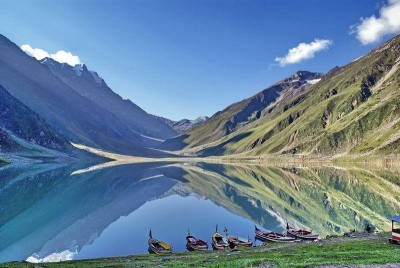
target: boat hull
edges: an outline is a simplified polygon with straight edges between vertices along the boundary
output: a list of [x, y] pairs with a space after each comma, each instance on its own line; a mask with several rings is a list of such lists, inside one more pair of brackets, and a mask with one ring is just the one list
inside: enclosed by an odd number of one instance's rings
[[291, 227], [288, 225], [287, 226], [287, 235], [295, 238], [303, 240], [307, 240], [311, 241], [316, 240], [320, 237], [319, 236], [318, 234], [313, 234], [311, 233], [313, 232], [300, 229], [296, 229]]
[[317, 240], [319, 237], [319, 235], [301, 235], [289, 232], [290, 231], [287, 231], [287, 235], [291, 237], [303, 240], [307, 240], [312, 241]]
[[168, 254], [173, 252], [172, 249], [172, 247], [168, 244], [162, 241], [157, 240], [152, 238], [150, 238], [148, 242], [149, 247], [148, 248], [149, 253], [152, 254]]
[[194, 245], [187, 243], [186, 246], [187, 250], [190, 251], [206, 251], [208, 250], [208, 246], [202, 246]]
[[272, 232], [264, 232], [256, 228], [255, 231], [255, 235], [256, 239], [257, 239], [264, 242], [293, 242], [297, 241], [296, 238], [290, 237], [283, 234], [276, 233]]
[[229, 248], [229, 245], [227, 244], [223, 246], [213, 243], [212, 244], [212, 248], [215, 250], [225, 250]]
[[229, 246], [231, 249], [239, 247], [252, 247], [253, 243], [249, 240], [246, 241], [237, 237], [231, 236], [227, 238], [229, 239], [228, 240]]
[[186, 238], [187, 244], [186, 242], [186, 247], [188, 251], [204, 251], [208, 250], [208, 246], [207, 242], [204, 241], [196, 238], [192, 236], [188, 235]]
[[229, 248], [229, 246], [228, 242], [224, 241], [222, 235], [218, 233], [214, 233], [212, 237], [212, 248], [215, 250], [225, 250]]
[[172, 250], [159, 250], [150, 245], [149, 244], [148, 252], [151, 254], [167, 254], [172, 253]]

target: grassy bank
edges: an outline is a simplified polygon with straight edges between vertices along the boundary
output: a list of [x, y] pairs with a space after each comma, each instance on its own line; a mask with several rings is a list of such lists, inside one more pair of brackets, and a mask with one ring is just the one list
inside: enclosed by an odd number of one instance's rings
[[77, 261], [71, 261], [59, 263], [38, 264], [20, 263], [9, 263], [0, 265], [0, 267], [52, 267], [56, 268], [67, 267], [162, 267], [267, 267], [305, 267], [323, 265], [348, 264], [367, 264], [400, 263], [400, 246], [389, 244], [387, 239], [388, 234], [383, 235], [358, 238], [333, 238], [319, 242], [288, 244], [267, 244], [266, 246], [256, 247], [249, 250], [219, 252], [211, 251], [204, 253], [177, 253], [163, 256], [155, 255], [134, 255], [125, 257], [107, 258]]

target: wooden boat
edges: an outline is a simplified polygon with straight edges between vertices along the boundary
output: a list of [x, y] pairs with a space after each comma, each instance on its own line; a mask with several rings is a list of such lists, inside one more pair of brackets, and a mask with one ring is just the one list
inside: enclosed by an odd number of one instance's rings
[[264, 242], [292, 242], [299, 241], [295, 238], [286, 236], [286, 235], [269, 231], [263, 231], [259, 229], [255, 226], [255, 235], [256, 239], [257, 239]]
[[192, 236], [188, 231], [188, 235], [186, 237], [186, 242], [187, 240], [186, 247], [188, 251], [204, 251], [208, 250], [208, 246], [207, 242], [204, 241], [196, 238], [197, 237]]
[[228, 237], [228, 242], [231, 249], [238, 247], [252, 247], [253, 243], [251, 242], [249, 238], [243, 238], [230, 235]]
[[212, 236], [212, 246], [214, 250], [224, 250], [229, 248], [229, 244], [227, 240], [219, 233], [218, 234], [217, 226], [215, 232]]
[[287, 224], [287, 235], [292, 237], [304, 240], [315, 240], [319, 238], [319, 236], [318, 234], [314, 234], [310, 231], [303, 230], [301, 229], [297, 229], [289, 226], [289, 224]]
[[172, 247], [168, 244], [165, 242], [157, 240], [152, 237], [152, 232], [150, 228], [148, 244], [149, 246], [148, 250], [150, 254], [159, 254], [172, 253]]

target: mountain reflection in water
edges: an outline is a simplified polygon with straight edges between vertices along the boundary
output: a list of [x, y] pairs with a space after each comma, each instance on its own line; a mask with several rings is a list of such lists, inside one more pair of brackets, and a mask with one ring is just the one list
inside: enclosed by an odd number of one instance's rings
[[398, 213], [400, 206], [399, 170], [379, 167], [375, 168], [320, 166], [285, 167], [252, 165], [188, 164], [147, 163], [123, 165], [94, 170], [81, 165], [59, 166], [52, 164], [42, 164], [20, 168], [9, 166], [0, 168], [0, 262], [16, 260], [43, 261], [52, 261], [124, 255], [147, 252], [148, 229], [152, 228], [154, 236], [171, 243], [175, 251], [185, 251], [185, 236], [189, 228], [192, 234], [209, 242], [217, 223], [222, 231], [226, 225], [229, 233], [254, 239], [254, 224], [266, 229], [282, 232], [287, 221], [292, 225], [312, 230], [322, 236], [341, 233], [350, 229], [363, 229], [366, 223], [370, 223], [379, 229], [389, 229], [388, 216]]

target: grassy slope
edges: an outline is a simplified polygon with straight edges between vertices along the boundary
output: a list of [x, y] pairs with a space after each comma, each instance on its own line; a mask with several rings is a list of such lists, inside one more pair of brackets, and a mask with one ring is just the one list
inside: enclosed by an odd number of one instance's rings
[[400, 68], [393, 72], [399, 65], [397, 61], [400, 55], [400, 35], [364, 57], [341, 68], [336, 68], [329, 73], [306, 94], [304, 99], [293, 99], [285, 105], [250, 125], [221, 140], [216, 144], [206, 146], [200, 153], [204, 155], [220, 155], [244, 153], [250, 155], [297, 153], [309, 155], [328, 155], [348, 153], [353, 154], [384, 154], [399, 153], [398, 131], [400, 130], [400, 107], [398, 103], [400, 96]]
[[342, 239], [328, 240], [324, 241], [322, 247], [315, 243], [285, 244], [283, 245], [271, 244], [264, 247], [258, 247], [251, 250], [243, 251], [214, 252], [198, 253], [181, 253], [163, 256], [149, 255], [140, 255], [124, 257], [95, 259], [95, 260], [70, 261], [61, 263], [43, 264], [37, 265], [25, 263], [11, 263], [0, 265], [0, 267], [8, 268], [21, 267], [44, 267], [48, 268], [53, 267], [122, 267], [232, 267], [256, 267], [261, 264], [267, 262], [278, 267], [303, 267], [315, 265], [334, 264], [361, 264], [384, 263], [396, 263], [400, 262], [400, 246], [389, 244], [384, 236], [365, 239]]
[[[260, 117], [263, 112], [268, 113], [283, 102], [293, 97], [308, 91], [310, 85], [305, 81], [320, 78], [322, 74], [305, 71], [298, 71], [297, 73], [276, 83], [248, 98], [233, 104], [215, 114], [205, 122], [197, 127], [190, 130], [178, 136], [168, 140], [161, 144], [159, 148], [167, 150], [179, 150], [185, 148], [192, 148], [198, 146], [202, 146], [208, 143], [215, 142], [231, 133], [256, 120]], [[265, 111], [268, 106], [268, 112]]]

